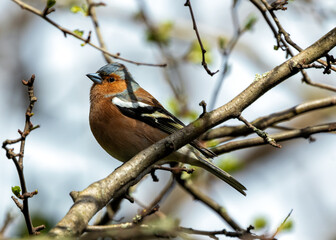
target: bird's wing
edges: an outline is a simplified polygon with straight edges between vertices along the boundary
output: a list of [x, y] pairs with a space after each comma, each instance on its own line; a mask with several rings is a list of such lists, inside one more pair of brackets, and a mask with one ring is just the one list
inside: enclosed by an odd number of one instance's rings
[[[171, 134], [178, 130], [182, 129], [185, 126], [184, 123], [177, 118], [172, 114], [165, 109], [157, 100], [149, 94], [137, 94], [136, 101], [132, 100], [128, 95], [122, 94], [117, 95], [112, 99], [112, 103], [115, 104], [122, 113], [127, 116], [141, 121], [146, 123], [153, 127], [157, 128], [169, 134]], [[212, 151], [201, 146], [198, 140], [194, 140], [191, 145], [201, 152], [204, 156], [213, 158], [215, 155]], [[141, 93], [146, 90], [141, 89]]]

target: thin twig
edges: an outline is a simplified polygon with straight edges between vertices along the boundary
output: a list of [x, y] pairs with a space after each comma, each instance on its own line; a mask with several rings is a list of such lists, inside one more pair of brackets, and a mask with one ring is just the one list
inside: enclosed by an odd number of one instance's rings
[[253, 239], [260, 239], [264, 240], [266, 239], [262, 236], [259, 236], [250, 232], [249, 229], [245, 230], [237, 231], [228, 231], [225, 229], [224, 229], [217, 231], [211, 231], [199, 230], [192, 228], [179, 227], [179, 230], [182, 232], [189, 234], [196, 235], [200, 235], [207, 236], [213, 239], [220, 239], [216, 236], [219, 235], [221, 235], [226, 236], [231, 238], [248, 239], [252, 240]]
[[193, 12], [192, 7], [190, 1], [191, 0], [186, 0], [184, 6], [188, 7], [190, 12], [191, 18], [192, 18], [193, 28], [196, 34], [197, 38], [198, 41], [202, 52], [202, 65], [206, 71], [210, 76], [212, 76], [218, 72], [220, 71], [218, 70], [214, 72], [210, 71], [210, 70], [207, 65], [205, 58], [205, 55], [206, 51], [203, 46], [201, 38], [199, 34], [196, 22]]
[[[103, 3], [93, 3], [92, 0], [86, 0], [88, 5], [88, 16], [90, 16], [92, 20], [95, 30], [99, 44], [102, 49], [107, 50], [103, 37], [100, 30], [99, 24], [97, 19], [95, 7], [100, 6], [105, 6], [105, 4]], [[103, 54], [103, 55], [107, 63], [111, 63], [112, 61], [108, 54], [104, 53]]]
[[218, 97], [221, 88], [229, 72], [229, 59], [231, 54], [239, 39], [246, 30], [244, 29], [242, 30], [240, 26], [239, 21], [237, 10], [237, 4], [234, 4], [231, 9], [231, 14], [234, 26], [235, 31], [233, 36], [230, 40], [226, 47], [224, 48], [222, 52], [223, 64], [223, 69], [221, 72], [220, 76], [218, 76], [217, 82], [212, 94], [210, 104], [210, 110], [213, 110], [215, 107], [216, 101]]
[[[291, 130], [269, 135], [269, 137], [273, 139], [277, 142], [285, 141], [298, 138], [309, 138], [313, 134], [325, 132], [329, 132], [336, 131], [336, 122], [318, 125], [299, 129]], [[211, 149], [214, 152], [219, 155], [220, 154], [227, 153], [235, 150], [247, 148], [254, 146], [258, 146], [268, 144], [265, 140], [258, 137], [257, 138], [253, 138], [241, 140], [233, 141], [216, 147]]]
[[[184, 84], [184, 74], [182, 74], [179, 68], [179, 63], [176, 59], [171, 53], [170, 49], [166, 48], [168, 47], [160, 41], [153, 41], [156, 45], [159, 51], [161, 56], [168, 64], [168, 68], [163, 68], [164, 78], [166, 82], [167, 82], [173, 93], [178, 103], [178, 107], [179, 107], [177, 115], [183, 116], [184, 114], [189, 112], [188, 102], [186, 96], [186, 90]], [[151, 20], [148, 13], [148, 8], [145, 1], [141, 0], [137, 1], [139, 8], [139, 15], [146, 27], [148, 32], [154, 35], [158, 34], [158, 28]]]
[[11, 212], [12, 211], [8, 211], [6, 215], [6, 217], [3, 225], [0, 230], [0, 239], [4, 238], [4, 234], [7, 229], [13, 221], [15, 218]]
[[293, 211], [293, 209], [291, 209], [291, 210], [284, 220], [280, 225], [275, 232], [271, 237], [274, 238], [275, 238], [275, 237], [283, 228], [286, 222], [289, 218], [291, 215]]
[[[289, 46], [288, 48], [287, 43], [291, 45], [293, 47], [299, 52], [303, 51], [303, 49], [291, 40], [290, 35], [288, 32], [286, 32], [280, 23], [274, 12], [274, 10], [272, 6], [270, 6], [266, 0], [261, 0], [261, 1], [264, 5], [264, 6], [258, 3], [260, 2], [256, 0], [250, 0], [258, 9], [262, 14], [266, 21], [270, 27], [274, 35], [278, 42], [281, 41], [286, 50], [289, 50]], [[269, 11], [272, 17], [278, 28], [277, 32], [274, 27], [271, 23], [267, 15], [266, 14], [267, 11]], [[323, 59], [319, 59], [316, 61], [327, 67], [328, 63], [327, 62], [322, 60]], [[336, 67], [331, 66], [333, 67], [329, 68], [334, 71], [336, 71]], [[286, 39], [281, 39], [281, 33], [285, 38]], [[291, 56], [293, 56], [291, 52]]]
[[[5, 140], [2, 146], [6, 151], [7, 158], [11, 159], [15, 165], [19, 176], [22, 194], [17, 193], [17, 197], [23, 201], [22, 205], [18, 199], [13, 196], [11, 197], [15, 203], [22, 212], [24, 216], [29, 235], [36, 235], [40, 233], [45, 227], [44, 225], [34, 227], [31, 220], [29, 209], [28, 198], [32, 197], [37, 194], [37, 191], [32, 192], [28, 192], [27, 189], [23, 169], [23, 162], [26, 138], [30, 133], [33, 130], [39, 127], [38, 125], [34, 126], [31, 122], [30, 118], [34, 115], [32, 111], [35, 103], [37, 99], [34, 94], [34, 90], [33, 86], [35, 78], [35, 75], [32, 75], [28, 81], [22, 80], [23, 85], [27, 86], [28, 90], [29, 104], [26, 111], [25, 116], [25, 125], [23, 131], [19, 130], [18, 131], [21, 136], [19, 139], [11, 140]], [[18, 154], [14, 153], [12, 148], [7, 147], [8, 143], [9, 144], [17, 143], [20, 142], [20, 151]]]
[[[257, 119], [251, 122], [252, 125], [260, 129], [265, 129], [269, 127], [275, 127], [275, 124], [285, 121], [288, 121], [294, 118], [301, 116], [306, 113], [322, 109], [336, 106], [336, 96], [329, 97], [320, 99], [306, 102], [285, 110], [273, 113], [269, 115], [257, 118]], [[245, 136], [253, 132], [253, 131], [245, 125], [229, 126], [225, 126], [213, 129], [208, 132], [203, 136], [203, 140], [210, 140], [218, 138], [229, 137]]]
[[106, 207], [106, 211], [103, 215], [103, 216], [96, 220], [94, 224], [95, 225], [105, 225], [110, 222], [114, 218], [115, 214], [119, 211], [121, 203], [124, 198], [125, 197], [117, 197], [119, 198], [114, 198]]
[[303, 79], [301, 80], [309, 85], [323, 89], [331, 91], [336, 92], [336, 87], [335, 87], [325, 84], [313, 82], [310, 78], [302, 78]]
[[166, 67], [167, 64], [155, 64], [139, 62], [133, 61], [125, 58], [121, 58], [119, 54], [113, 54], [102, 48], [94, 44], [86, 39], [63, 27], [58, 24], [46, 16], [43, 16], [43, 12], [19, 0], [11, 0], [20, 6], [21, 8], [31, 12], [36, 15], [42, 18], [58, 29], [63, 32], [64, 36], [70, 35], [80, 40], [98, 50], [107, 55], [120, 60], [137, 65], [155, 66], [158, 67]]
[[207, 104], [203, 99], [199, 104], [199, 106], [203, 107], [202, 108], [202, 112], [199, 117], [203, 117], [207, 112]]
[[194, 169], [192, 168], [180, 167], [176, 166], [178, 167], [167, 167], [159, 165], [155, 165], [153, 168], [153, 170], [159, 170], [168, 171], [174, 174], [178, 174], [184, 172], [188, 173], [189, 174], [190, 174], [194, 172]]
[[[261, 0], [263, 6], [260, 1], [254, 0], [250, 0], [251, 3], [254, 4], [261, 13], [272, 31], [277, 42], [277, 48], [282, 48], [280, 49], [285, 50], [287, 55], [294, 56], [288, 45], [288, 44], [295, 48], [299, 52], [303, 51], [303, 49], [291, 40], [289, 33], [285, 31], [275, 14], [272, 6], [268, 4], [267, 0]], [[330, 86], [326, 84], [316, 83], [311, 80], [308, 75], [307, 72], [302, 69], [300, 71], [303, 77], [302, 81], [312, 86], [336, 92], [336, 87]], [[320, 59], [315, 60], [326, 67], [326, 69], [336, 71], [336, 67], [329, 65], [328, 61], [324, 61]], [[267, 10], [269, 12], [278, 29], [277, 31], [266, 14]], [[284, 40], [282, 37], [283, 34]]]
[[241, 115], [237, 118], [241, 121], [249, 128], [254, 132], [260, 137], [262, 138], [268, 143], [272, 146], [277, 148], [281, 148], [281, 145], [277, 144], [275, 140], [274, 139], [269, 137], [269, 136], [266, 132], [259, 129], [254, 126]]
[[[187, 234], [189, 234], [185, 236], [189, 239], [189, 235], [200, 235], [207, 236], [213, 239], [218, 239], [217, 235], [220, 235], [230, 237], [235, 237], [243, 239], [260, 239], [264, 240], [267, 239], [263, 236], [259, 236], [250, 232], [251, 228], [250, 227], [245, 230], [239, 231], [228, 231], [224, 229], [217, 231], [207, 231], [190, 228], [183, 227], [176, 225], [166, 226], [163, 224], [158, 223], [154, 224], [147, 224], [135, 225], [131, 222], [127, 223], [117, 224], [105, 226], [88, 226], [85, 231], [90, 233], [89, 234], [80, 239], [90, 239], [100, 237], [112, 237], [117, 236], [121, 239], [127, 239], [131, 237], [138, 239], [155, 237], [170, 238]], [[132, 235], [126, 233], [132, 232]], [[128, 230], [126, 232], [122, 230]]]
[[242, 229], [236, 221], [228, 214], [227, 210], [212, 199], [207, 195], [203, 193], [194, 185], [189, 181], [181, 178], [181, 175], [176, 175], [176, 180], [182, 188], [190, 194], [195, 200], [199, 200], [207, 206], [214, 211], [233, 229], [237, 231], [241, 231]]
[[[152, 214], [157, 212], [162, 216], [164, 215], [160, 212], [159, 211], [159, 203], [163, 201], [163, 200], [173, 189], [176, 183], [173, 177], [171, 177], [169, 181], [166, 185], [157, 196], [150, 204], [151, 205], [145, 206], [145, 205], [141, 203], [141, 207], [142, 205], [144, 209], [138, 214], [133, 218], [133, 223], [134, 223], [138, 224], [143, 222], [144, 218]], [[139, 204], [139, 200], [135, 201]]]

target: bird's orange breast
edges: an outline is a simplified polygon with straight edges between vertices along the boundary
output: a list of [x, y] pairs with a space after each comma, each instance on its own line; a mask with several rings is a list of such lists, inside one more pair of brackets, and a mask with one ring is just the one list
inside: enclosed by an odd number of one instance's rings
[[135, 119], [123, 115], [116, 106], [112, 104], [112, 97], [110, 98], [96, 98], [91, 101], [90, 114], [89, 118], [91, 130], [98, 143], [113, 157], [123, 162], [128, 160], [139, 152], [165, 137], [169, 135], [157, 129], [156, 129], [145, 123]]

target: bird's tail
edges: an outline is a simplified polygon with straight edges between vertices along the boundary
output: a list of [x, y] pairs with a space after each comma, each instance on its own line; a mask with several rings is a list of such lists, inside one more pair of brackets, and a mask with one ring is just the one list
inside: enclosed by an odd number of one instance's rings
[[245, 191], [247, 190], [245, 186], [244, 186], [233, 177], [232, 176], [209, 161], [205, 159], [201, 156], [197, 156], [199, 154], [196, 154], [196, 155], [198, 159], [199, 160], [195, 162], [194, 165], [198, 166], [206, 170], [219, 178], [227, 183], [235, 189], [242, 194], [246, 196], [246, 192]]
[[[219, 178], [224, 181], [235, 189], [242, 194], [246, 196], [246, 187], [244, 186], [229, 174], [215, 165], [204, 157], [200, 152], [195, 149], [185, 146], [178, 150], [177, 153], [182, 153], [183, 157], [179, 159], [179, 161], [200, 167], [206, 170]], [[186, 159], [186, 156], [190, 156], [188, 157]]]

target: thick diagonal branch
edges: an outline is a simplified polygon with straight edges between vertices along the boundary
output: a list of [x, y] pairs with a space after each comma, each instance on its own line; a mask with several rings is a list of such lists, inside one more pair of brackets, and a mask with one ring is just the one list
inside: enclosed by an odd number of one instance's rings
[[276, 67], [265, 76], [254, 82], [242, 92], [228, 103], [213, 111], [205, 114], [200, 118], [186, 127], [174, 133], [137, 154], [137, 155], [117, 169], [106, 178], [94, 183], [79, 193], [72, 207], [66, 215], [50, 232], [51, 235], [60, 237], [71, 236], [78, 236], [83, 232], [91, 218], [113, 198], [119, 195], [129, 187], [139, 181], [145, 174], [149, 173], [152, 165], [159, 159], [164, 157], [198, 137], [206, 131], [215, 126], [229, 119], [238, 117], [243, 110], [249, 106], [269, 90], [295, 74], [299, 71], [295, 66], [299, 63], [309, 64], [329, 52], [336, 44], [336, 27], [308, 48], [284, 63]]

